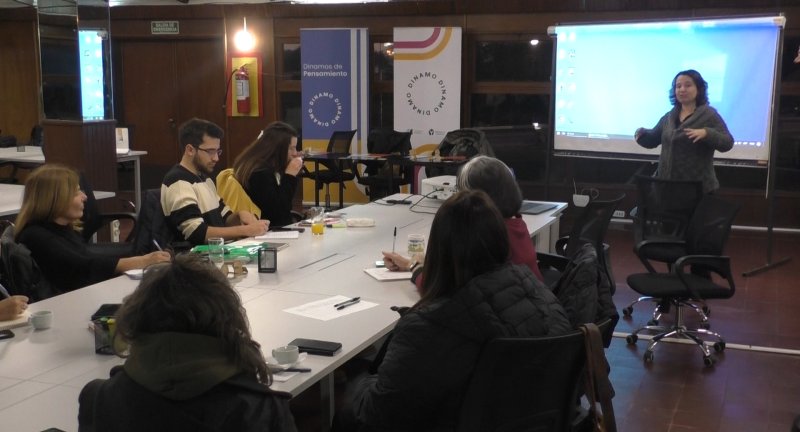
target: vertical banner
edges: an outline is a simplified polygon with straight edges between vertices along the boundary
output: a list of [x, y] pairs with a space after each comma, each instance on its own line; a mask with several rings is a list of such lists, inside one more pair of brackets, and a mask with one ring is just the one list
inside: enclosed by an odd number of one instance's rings
[[261, 117], [263, 113], [262, 92], [262, 60], [260, 55], [249, 54], [244, 56], [233, 56], [228, 58], [229, 82], [227, 106], [227, 116], [232, 117], [240, 117], [244, 116], [255, 117]]
[[[366, 152], [366, 137], [369, 131], [368, 92], [368, 29], [301, 29], [301, 65], [302, 141], [303, 149], [325, 150], [333, 131], [357, 130], [351, 152], [356, 153]], [[313, 182], [306, 180], [304, 184], [304, 200], [313, 199], [314, 188]], [[338, 188], [331, 187], [331, 200], [338, 199]], [[351, 187], [346, 190], [357, 192], [357, 188]], [[313, 169], [313, 165], [308, 163], [307, 169]], [[357, 193], [352, 199], [361, 199]]]
[[404, 28], [394, 28], [394, 129], [401, 131], [412, 130], [412, 145], [416, 153], [433, 150], [448, 131], [460, 128], [460, 117], [462, 29], [458, 27], [432, 27]]

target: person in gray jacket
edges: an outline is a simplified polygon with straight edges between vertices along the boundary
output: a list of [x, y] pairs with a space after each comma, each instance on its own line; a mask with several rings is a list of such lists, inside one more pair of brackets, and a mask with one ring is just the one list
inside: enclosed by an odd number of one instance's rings
[[720, 187], [713, 166], [714, 151], [727, 152], [733, 147], [733, 138], [720, 114], [708, 104], [708, 84], [696, 70], [680, 71], [674, 78], [669, 94], [673, 109], [666, 113], [652, 129], [638, 128], [634, 135], [636, 143], [648, 149], [662, 145], [657, 173], [658, 178], [678, 180], [702, 180], [704, 193], [711, 193]]
[[482, 191], [460, 191], [444, 203], [434, 217], [425, 258], [426, 277], [420, 290], [421, 298], [398, 322], [377, 373], [364, 378], [352, 388], [352, 403], [338, 414], [334, 430], [383, 431], [446, 431], [455, 429], [462, 400], [482, 348], [489, 340], [500, 337], [527, 337], [561, 335], [571, 331], [569, 320], [555, 296], [536, 278], [527, 266], [510, 264], [508, 238], [503, 218], [488, 196]]

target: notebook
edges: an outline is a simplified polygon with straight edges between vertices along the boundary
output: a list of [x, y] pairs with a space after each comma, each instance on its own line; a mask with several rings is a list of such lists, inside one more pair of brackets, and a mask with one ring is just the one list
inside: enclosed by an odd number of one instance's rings
[[30, 311], [26, 310], [23, 314], [16, 318], [11, 320], [4, 321], [0, 321], [0, 330], [8, 330], [28, 325], [28, 320], [30, 316]]
[[530, 201], [523, 201], [523, 204], [519, 212], [523, 214], [537, 215], [543, 213], [556, 207], [556, 204], [548, 203], [542, 203]]

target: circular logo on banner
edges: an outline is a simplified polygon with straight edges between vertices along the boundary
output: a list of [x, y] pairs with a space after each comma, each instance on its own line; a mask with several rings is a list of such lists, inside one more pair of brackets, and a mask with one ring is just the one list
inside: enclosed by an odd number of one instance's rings
[[320, 127], [329, 127], [336, 124], [340, 120], [343, 110], [341, 100], [332, 92], [320, 92], [313, 95], [308, 102], [307, 114], [310, 120]]
[[434, 72], [426, 71], [413, 75], [407, 83], [407, 92], [405, 95], [409, 109], [414, 113], [425, 116], [429, 116], [443, 110], [447, 99], [447, 86], [445, 81]]

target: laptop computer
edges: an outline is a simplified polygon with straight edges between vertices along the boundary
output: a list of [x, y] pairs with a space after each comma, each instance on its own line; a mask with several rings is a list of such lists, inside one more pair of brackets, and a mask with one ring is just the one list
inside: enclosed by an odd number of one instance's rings
[[124, 155], [128, 154], [130, 150], [129, 145], [129, 141], [128, 128], [121, 128], [117, 127], [116, 130], [116, 155]]
[[524, 214], [537, 215], [543, 213], [556, 207], [556, 204], [549, 203], [545, 203], [530, 201], [523, 201], [520, 213]]

